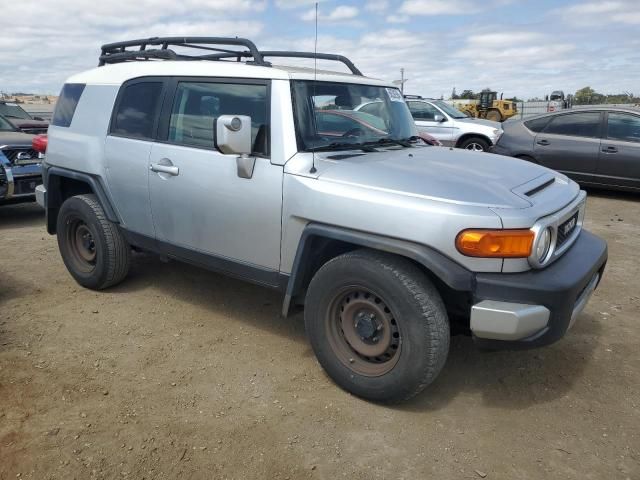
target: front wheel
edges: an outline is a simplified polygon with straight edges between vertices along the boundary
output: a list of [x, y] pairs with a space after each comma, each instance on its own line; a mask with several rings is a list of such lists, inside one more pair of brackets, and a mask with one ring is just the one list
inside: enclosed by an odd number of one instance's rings
[[460, 143], [459, 148], [468, 150], [475, 151], [485, 152], [489, 150], [489, 143], [482, 138], [476, 137], [471, 137], [466, 139]]
[[334, 258], [319, 269], [309, 285], [305, 307], [305, 326], [316, 356], [328, 374], [339, 386], [358, 396], [375, 401], [394, 402], [405, 400], [419, 393], [436, 378], [446, 361], [449, 345], [449, 325], [445, 308], [440, 295], [424, 273], [408, 260], [384, 253], [366, 250], [357, 250]]
[[128, 273], [130, 261], [130, 247], [116, 225], [109, 221], [95, 195], [88, 194], [70, 197], [62, 204], [57, 220], [57, 236], [59, 248], [62, 258], [68, 270], [77, 282], [84, 287], [97, 290], [103, 289], [116, 284], [123, 280]]

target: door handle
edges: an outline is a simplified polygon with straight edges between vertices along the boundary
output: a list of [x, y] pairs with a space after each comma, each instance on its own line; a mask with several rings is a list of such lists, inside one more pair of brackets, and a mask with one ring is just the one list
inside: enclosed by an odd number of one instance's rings
[[617, 153], [618, 151], [617, 147], [613, 146], [606, 146], [602, 148], [602, 152], [607, 153]]
[[538, 140], [536, 143], [540, 145], [545, 146], [549, 145], [550, 143], [549, 141], [545, 139], [540, 139], [542, 140]]
[[156, 164], [151, 164], [150, 166], [150, 170], [154, 172], [161, 173], [163, 173], [174, 176], [178, 176], [179, 174], [179, 167], [175, 166], [171, 166]]

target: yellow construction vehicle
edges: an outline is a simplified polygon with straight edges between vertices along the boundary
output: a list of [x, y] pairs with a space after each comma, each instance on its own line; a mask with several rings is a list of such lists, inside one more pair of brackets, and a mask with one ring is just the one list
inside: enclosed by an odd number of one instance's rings
[[485, 118], [492, 121], [501, 122], [517, 114], [517, 106], [515, 102], [508, 100], [502, 100], [502, 93], [498, 100], [496, 91], [483, 90], [480, 94], [480, 99], [466, 103], [454, 102], [454, 106], [459, 110], [474, 118]]

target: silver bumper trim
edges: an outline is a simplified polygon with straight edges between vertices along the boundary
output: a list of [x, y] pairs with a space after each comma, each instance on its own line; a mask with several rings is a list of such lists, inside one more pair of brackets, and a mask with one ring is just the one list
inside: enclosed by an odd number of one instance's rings
[[545, 306], [485, 300], [471, 307], [470, 327], [475, 336], [480, 338], [502, 340], [518, 340], [526, 338], [542, 330], [547, 326], [551, 312]]
[[584, 290], [578, 298], [573, 309], [569, 325], [569, 329], [573, 326], [577, 318], [582, 312], [585, 308], [591, 296], [595, 290], [598, 284], [600, 276], [597, 272]]
[[37, 185], [35, 191], [36, 201], [41, 207], [46, 208], [46, 195], [47, 191], [44, 185]]

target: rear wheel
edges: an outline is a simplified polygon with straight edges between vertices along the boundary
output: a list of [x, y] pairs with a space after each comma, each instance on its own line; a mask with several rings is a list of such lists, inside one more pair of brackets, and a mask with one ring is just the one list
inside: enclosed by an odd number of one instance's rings
[[62, 205], [57, 220], [57, 239], [62, 258], [67, 268], [76, 281], [81, 285], [87, 288], [99, 290], [116, 284], [123, 280], [128, 272], [130, 260], [130, 247], [122, 235], [118, 227], [107, 219], [104, 212], [95, 195], [78, 195], [67, 199]]
[[320, 363], [332, 379], [344, 389], [366, 399], [389, 402], [405, 400], [420, 392], [436, 378], [446, 361], [449, 345], [449, 324], [442, 300], [435, 288], [424, 274], [408, 260], [383, 253], [365, 250], [359, 250], [336, 257], [319, 269], [309, 286], [305, 307], [305, 325], [313, 348]]
[[478, 137], [469, 137], [464, 140], [460, 143], [459, 148], [475, 151], [485, 152], [489, 150], [489, 143], [482, 138]]
[[501, 122], [502, 120], [502, 116], [499, 110], [491, 109], [486, 113], [486, 119], [489, 120], [497, 122]]

